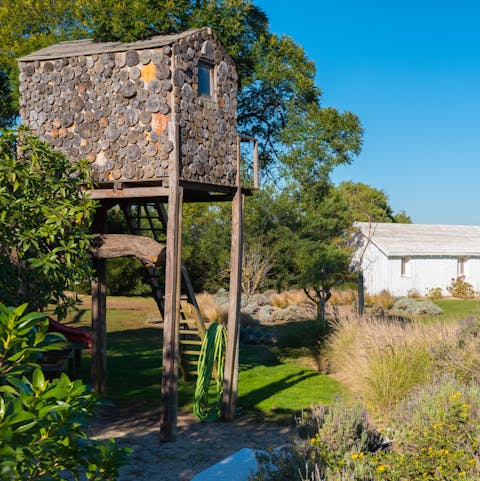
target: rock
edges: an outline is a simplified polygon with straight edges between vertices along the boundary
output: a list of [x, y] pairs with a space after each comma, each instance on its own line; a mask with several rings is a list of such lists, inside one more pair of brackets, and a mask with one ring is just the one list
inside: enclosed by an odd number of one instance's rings
[[272, 315], [273, 307], [271, 306], [261, 306], [256, 317], [258, 318], [260, 322], [273, 322]]

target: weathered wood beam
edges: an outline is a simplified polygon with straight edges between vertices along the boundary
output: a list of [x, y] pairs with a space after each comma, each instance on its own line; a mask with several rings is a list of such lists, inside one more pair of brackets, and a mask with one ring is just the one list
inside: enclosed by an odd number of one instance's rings
[[164, 264], [166, 256], [166, 247], [149, 237], [137, 235], [115, 234], [101, 234], [92, 239], [90, 251], [92, 257], [104, 259], [115, 258], [129, 256], [135, 257], [147, 263], [157, 266]]
[[90, 198], [99, 200], [104, 199], [120, 199], [124, 198], [127, 199], [155, 197], [168, 197], [169, 191], [168, 187], [160, 186], [153, 186], [149, 187], [129, 187], [122, 189], [98, 189], [90, 190], [86, 192], [90, 197]]
[[239, 341], [240, 310], [241, 296], [242, 253], [243, 233], [243, 209], [244, 197], [239, 186], [232, 204], [232, 219], [231, 252], [230, 293], [227, 332], [228, 330], [224, 374], [224, 378], [222, 402], [222, 417], [226, 420], [231, 422], [235, 417], [238, 393], [238, 363]]
[[[107, 346], [106, 323], [106, 260], [97, 258], [94, 262], [95, 276], [91, 284], [92, 302], [92, 347], [91, 352], [92, 356], [91, 371], [91, 379], [94, 390], [100, 393], [105, 393], [106, 389], [106, 377], [107, 363], [106, 358]], [[92, 229], [95, 232], [103, 232], [106, 227], [106, 206], [100, 206], [95, 215], [94, 222]]]

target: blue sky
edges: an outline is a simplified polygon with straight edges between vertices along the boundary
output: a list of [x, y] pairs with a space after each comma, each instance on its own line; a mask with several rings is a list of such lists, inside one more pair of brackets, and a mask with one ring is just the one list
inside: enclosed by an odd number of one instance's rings
[[389, 197], [394, 211], [405, 210], [415, 223], [460, 224], [480, 225], [480, 1], [445, 1], [407, 0], [400, 2], [357, 0], [299, 0], [295, 2], [283, 0], [256, 0], [255, 4], [261, 7], [269, 17], [272, 31], [280, 35], [288, 35], [304, 47], [307, 55], [317, 65], [317, 82], [323, 92], [323, 105], [354, 112], [359, 116], [365, 130], [362, 154], [350, 165], [338, 168], [333, 176], [334, 181], [349, 180], [367, 183], [383, 190]]

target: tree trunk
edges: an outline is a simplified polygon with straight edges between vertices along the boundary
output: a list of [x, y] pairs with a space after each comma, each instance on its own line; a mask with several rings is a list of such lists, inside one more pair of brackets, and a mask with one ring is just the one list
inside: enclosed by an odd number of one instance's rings
[[147, 263], [157, 266], [165, 263], [165, 246], [151, 238], [144, 236], [117, 234], [102, 234], [94, 237], [90, 250], [92, 257], [104, 259], [111, 258], [115, 258], [127, 256], [133, 256]]

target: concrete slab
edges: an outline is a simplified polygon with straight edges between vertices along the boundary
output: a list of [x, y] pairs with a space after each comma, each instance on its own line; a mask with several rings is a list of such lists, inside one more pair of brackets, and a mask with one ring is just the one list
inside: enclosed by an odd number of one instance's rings
[[255, 455], [258, 451], [250, 448], [243, 448], [232, 455], [196, 475], [191, 481], [246, 481], [250, 475], [251, 475], [257, 471], [258, 467]]

